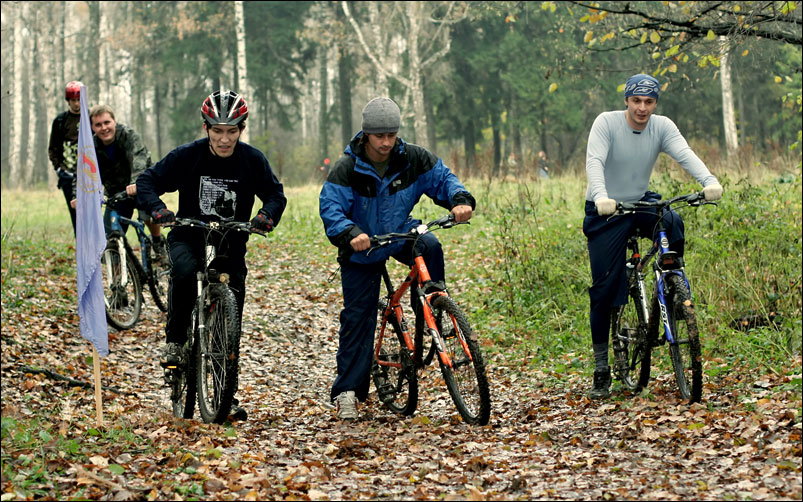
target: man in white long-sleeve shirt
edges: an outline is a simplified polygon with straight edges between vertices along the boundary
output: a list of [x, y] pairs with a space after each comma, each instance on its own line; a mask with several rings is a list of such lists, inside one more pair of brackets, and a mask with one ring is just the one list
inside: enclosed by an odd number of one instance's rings
[[[650, 236], [655, 224], [655, 217], [647, 213], [611, 218], [617, 203], [660, 199], [661, 195], [648, 190], [650, 176], [659, 153], [666, 152], [702, 185], [706, 200], [718, 200], [722, 194], [722, 186], [692, 150], [672, 120], [661, 115], [653, 115], [659, 98], [660, 88], [657, 79], [645, 74], [639, 74], [628, 78], [625, 88], [626, 109], [601, 113], [594, 122], [588, 138], [586, 168], [588, 182], [583, 230], [587, 238], [593, 285], [589, 288], [590, 306], [590, 322], [595, 361], [594, 377], [590, 397], [595, 399], [608, 397], [611, 379], [608, 357], [609, 333], [612, 307], [626, 304], [627, 299], [624, 260], [627, 238], [639, 229], [641, 235]], [[670, 217], [665, 220], [671, 249], [683, 256], [684, 246], [684, 222], [673, 210]]]

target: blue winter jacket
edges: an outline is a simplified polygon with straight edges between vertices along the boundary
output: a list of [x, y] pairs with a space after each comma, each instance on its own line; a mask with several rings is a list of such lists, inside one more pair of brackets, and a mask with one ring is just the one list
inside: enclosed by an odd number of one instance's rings
[[335, 164], [322, 188], [319, 199], [319, 211], [329, 240], [339, 248], [339, 261], [348, 260], [354, 263], [374, 263], [383, 261], [400, 251], [405, 242], [399, 241], [375, 251], [368, 256], [366, 251], [354, 253], [349, 242], [363, 232], [371, 236], [393, 232], [405, 232], [422, 222], [411, 217], [411, 211], [424, 193], [437, 204], [449, 210], [458, 205], [468, 205], [475, 208], [475, 200], [458, 179], [440, 159], [422, 147], [406, 143], [399, 137], [392, 151], [385, 176], [381, 178], [365, 155], [359, 132], [345, 149], [344, 154]]

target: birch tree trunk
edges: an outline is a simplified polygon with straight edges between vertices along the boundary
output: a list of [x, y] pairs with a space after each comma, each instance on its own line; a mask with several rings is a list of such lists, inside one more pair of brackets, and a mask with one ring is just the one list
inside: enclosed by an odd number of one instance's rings
[[427, 145], [427, 119], [424, 98], [421, 59], [419, 52], [419, 40], [421, 28], [421, 21], [422, 3], [415, 1], [405, 2], [409, 26], [408, 35], [408, 46], [410, 73], [410, 89], [413, 101], [415, 142], [424, 147], [434, 147], [434, 145]]
[[97, 103], [100, 96], [101, 83], [100, 70], [100, 35], [101, 30], [100, 21], [100, 1], [88, 1], [90, 19], [88, 29], [85, 30], [86, 34], [88, 47], [86, 65], [87, 76], [84, 82], [87, 88], [87, 97], [89, 103]]
[[17, 141], [19, 145], [19, 163], [17, 176], [11, 182], [24, 187], [24, 180], [28, 177], [30, 157], [29, 147], [32, 139], [30, 131], [32, 109], [30, 105], [31, 69], [30, 59], [32, 34], [29, 25], [32, 5], [28, 2], [23, 2], [21, 19], [25, 26], [22, 32], [22, 38], [18, 39], [21, 44], [21, 56], [24, 60], [21, 65], [21, 74], [20, 87], [15, 90], [15, 97], [20, 100], [18, 112], [22, 115], [17, 137]]
[[3, 179], [10, 180], [12, 155], [13, 113], [15, 101], [13, 94], [15, 75], [16, 54], [17, 50], [15, 41], [16, 27], [18, 23], [17, 4], [9, 2], [1, 2], [0, 7], [2, 11], [2, 18], [3, 22], [0, 34], [3, 50], [7, 50], [13, 56], [10, 62], [5, 61], [0, 76], [2, 83], [1, 92], [3, 103], [0, 119], [0, 158], [0, 171], [3, 175]]
[[[247, 100], [253, 99], [249, 92], [248, 85], [246, 59], [246, 40], [244, 20], [243, 3], [241, 0], [234, 1], [235, 21], [235, 25], [237, 48], [237, 73], [238, 77], [237, 85], [238, 87], [237, 92]], [[241, 138], [242, 142], [249, 143], [249, 131], [247, 127], [242, 131]]]
[[738, 137], [735, 117], [729, 54], [725, 37], [720, 37], [722, 51], [722, 55], [720, 61], [720, 76], [722, 95], [724, 128], [727, 152], [729, 159], [733, 159], [738, 149]]
[[[353, 27], [364, 52], [373, 65], [377, 73], [396, 80], [406, 87], [412, 99], [415, 141], [427, 144], [427, 123], [423, 87], [423, 72], [436, 61], [446, 55], [450, 48], [450, 39], [448, 35], [448, 25], [456, 20], [449, 17], [456, 2], [444, 3], [446, 14], [439, 24], [437, 31], [434, 35], [423, 36], [421, 32], [425, 22], [429, 22], [429, 15], [425, 8], [432, 8], [429, 3], [419, 2], [396, 2], [399, 10], [405, 13], [407, 30], [407, 44], [408, 68], [391, 71], [388, 64], [389, 59], [386, 48], [369, 45], [359, 24], [351, 13], [347, 1], [342, 1], [341, 6], [349, 22]], [[421, 47], [432, 47], [436, 41], [443, 39], [443, 45], [430, 56], [425, 59]], [[410, 115], [403, 110], [402, 117]], [[409, 78], [403, 76], [402, 72], [409, 74]]]
[[[377, 48], [384, 53], [387, 51], [386, 44], [382, 37], [382, 30], [381, 19], [379, 13], [379, 2], [368, 2], [369, 21], [372, 30], [374, 41], [373, 47]], [[378, 72], [376, 78], [374, 87], [375, 97], [389, 97], [389, 92], [386, 73]]]

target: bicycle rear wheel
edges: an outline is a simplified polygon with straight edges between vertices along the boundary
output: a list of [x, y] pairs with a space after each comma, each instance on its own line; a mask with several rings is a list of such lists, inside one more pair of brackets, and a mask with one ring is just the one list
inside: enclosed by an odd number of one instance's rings
[[211, 284], [208, 289], [208, 302], [206, 307], [205, 328], [199, 330], [199, 348], [197, 374], [198, 403], [201, 416], [205, 423], [223, 423], [227, 418], [238, 383], [239, 348], [240, 336], [239, 316], [235, 296], [224, 284]]
[[491, 405], [489, 384], [487, 378], [484, 359], [465, 315], [455, 301], [447, 296], [437, 296], [432, 303], [433, 314], [436, 320], [436, 325], [444, 345], [443, 349], [451, 362], [451, 366], [446, 365], [440, 356], [438, 358], [442, 374], [454, 404], [465, 421], [471, 424], [486, 425], [490, 418]]
[[666, 276], [668, 291], [667, 302], [671, 310], [669, 318], [670, 325], [675, 341], [669, 344], [670, 356], [680, 394], [691, 403], [700, 402], [702, 395], [702, 358], [696, 317], [691, 299], [691, 293], [683, 277], [677, 273]]
[[148, 245], [147, 255], [150, 268], [150, 272], [148, 282], [151, 295], [157, 307], [163, 312], [167, 312], [167, 305], [169, 281], [171, 270], [171, 263], [160, 260], [153, 251], [152, 245]]
[[641, 390], [648, 385], [650, 373], [651, 353], [647, 335], [647, 323], [642, 311], [638, 294], [630, 294], [628, 298], [628, 303], [622, 306], [614, 307], [611, 314], [611, 333], [614, 356], [614, 371], [617, 378], [625, 388], [635, 391]]
[[[417, 375], [410, 352], [406, 347], [401, 328], [395, 315], [391, 314], [387, 322], [382, 324], [385, 329], [378, 357], [375, 353], [371, 371], [378, 397], [385, 407], [394, 413], [406, 416], [414, 415], [418, 402], [418, 384]], [[388, 332], [388, 325], [393, 332]]]
[[197, 385], [196, 378], [196, 368], [199, 345], [197, 341], [197, 306], [193, 313], [191, 327], [191, 331], [188, 335], [188, 342], [183, 346], [182, 361], [182, 366], [169, 371], [173, 371], [171, 386], [171, 397], [173, 416], [189, 419], [193, 417], [196, 400]]
[[135, 258], [128, 252], [126, 256], [126, 275], [122, 275], [121, 258], [118, 248], [106, 248], [101, 256], [101, 267], [106, 315], [108, 323], [118, 330], [124, 330], [133, 327], [137, 322], [141, 312], [142, 302], [142, 291], [139, 275], [133, 261]]

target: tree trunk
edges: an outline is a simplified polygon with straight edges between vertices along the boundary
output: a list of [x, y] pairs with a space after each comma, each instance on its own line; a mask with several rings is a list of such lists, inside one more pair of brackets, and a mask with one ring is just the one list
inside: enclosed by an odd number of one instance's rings
[[732, 160], [738, 149], [738, 139], [734, 108], [729, 53], [727, 49], [725, 37], [720, 37], [722, 48], [722, 54], [720, 68], [720, 77], [722, 94], [723, 112], [723, 117], [725, 137], [728, 158]]
[[[19, 145], [18, 170], [17, 175], [11, 181], [13, 185], [24, 186], [24, 182], [29, 176], [29, 148], [31, 137], [30, 130], [32, 110], [30, 104], [31, 71], [30, 58], [31, 39], [32, 35], [29, 29], [28, 34], [17, 39], [21, 45], [21, 56], [23, 60], [21, 64], [21, 74], [20, 87], [15, 90], [15, 94], [20, 100], [20, 109], [16, 112], [22, 114], [20, 126], [17, 132], [17, 141]], [[24, 2], [22, 6], [22, 22], [27, 26], [30, 21], [30, 3]]]
[[432, 104], [426, 83], [426, 78], [423, 82], [424, 98], [424, 102], [427, 118], [427, 142], [431, 149], [437, 149], [437, 139], [435, 125], [434, 108]]
[[493, 157], [491, 169], [491, 177], [495, 178], [499, 176], [499, 170], [501, 162], [501, 137], [499, 125], [499, 119], [495, 110], [491, 114], [492, 133], [493, 141]]
[[423, 80], [421, 62], [419, 51], [419, 42], [421, 26], [422, 3], [414, 1], [405, 2], [408, 21], [408, 46], [410, 74], [409, 80], [413, 103], [415, 140], [418, 144], [430, 149], [435, 145], [428, 145], [427, 134], [427, 117], [424, 103]]
[[83, 83], [86, 85], [88, 102], [97, 102], [100, 98], [101, 81], [100, 76], [100, 35], [101, 31], [100, 20], [100, 1], [88, 1], [89, 11], [89, 25], [86, 31], [87, 43], [87, 51], [86, 68], [87, 74], [86, 79]]
[[[382, 25], [379, 13], [379, 2], [368, 2], [367, 4], [369, 15], [369, 21], [374, 40], [373, 46], [379, 49], [380, 53], [387, 54], [387, 48], [385, 42], [382, 37]], [[374, 97], [389, 97], [389, 91], [387, 78], [384, 72], [377, 72], [374, 88]]]
[[13, 20], [13, 26], [8, 27], [4, 24], [2, 28], [0, 45], [12, 55], [13, 59], [10, 63], [7, 70], [0, 72], [1, 89], [3, 100], [3, 105], [0, 109], [0, 171], [3, 181], [11, 181], [11, 163], [13, 158], [11, 150], [14, 119], [12, 119], [15, 100], [13, 94], [17, 61], [17, 46], [19, 42], [15, 41], [17, 33], [17, 25], [21, 25], [18, 14], [18, 4], [9, 2], [2, 2], [1, 7], [3, 20]]
[[318, 141], [320, 165], [323, 165], [323, 159], [327, 157], [328, 143], [328, 108], [327, 104], [328, 98], [328, 83], [327, 60], [327, 46], [321, 45], [319, 48], [319, 65], [320, 95], [319, 118]]
[[[246, 59], [246, 37], [244, 21], [243, 4], [241, 0], [234, 1], [235, 27], [237, 46], [237, 92], [247, 100], [252, 98], [249, 92], [248, 85]], [[242, 131], [241, 138], [242, 142], [249, 143], [249, 131], [247, 127]]]
[[345, 44], [342, 44], [340, 48], [340, 56], [338, 59], [338, 83], [340, 110], [341, 128], [341, 144], [345, 146], [350, 140], [355, 133], [352, 123], [351, 77], [352, 67], [352, 62], [351, 57]]

